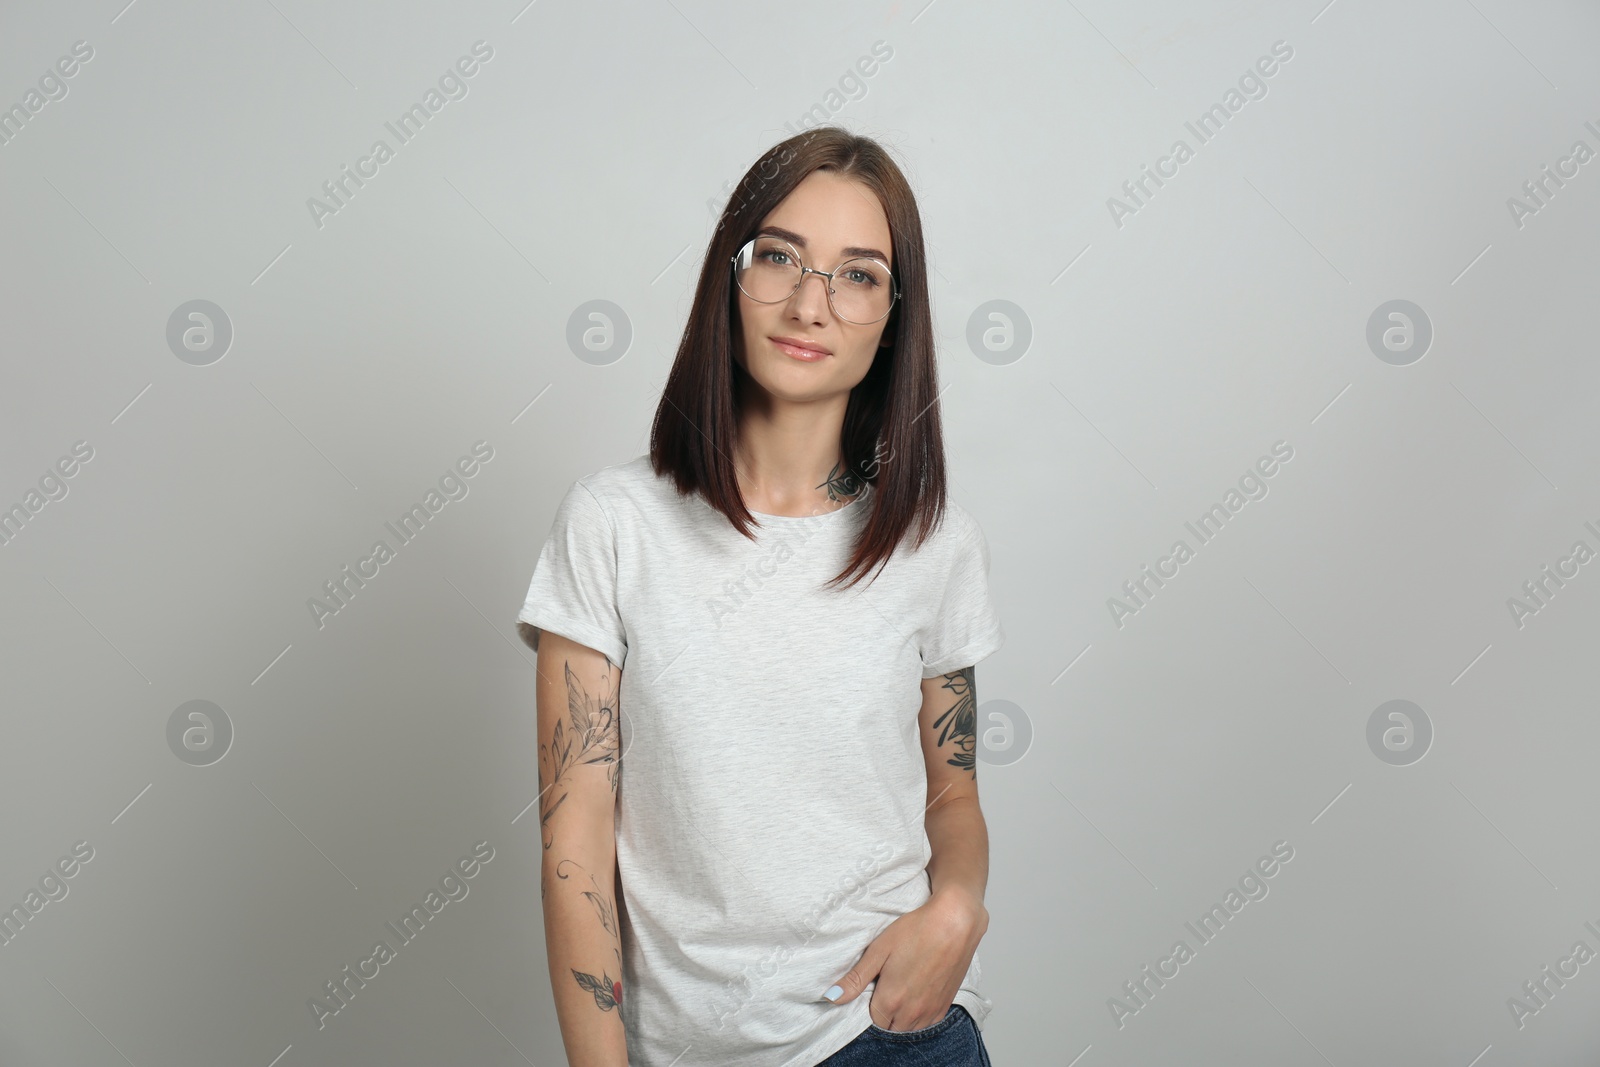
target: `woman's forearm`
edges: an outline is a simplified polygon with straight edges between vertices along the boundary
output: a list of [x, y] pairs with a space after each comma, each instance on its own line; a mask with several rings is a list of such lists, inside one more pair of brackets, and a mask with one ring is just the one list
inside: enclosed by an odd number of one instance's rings
[[927, 868], [932, 894], [936, 897], [956, 897], [970, 904], [983, 927], [987, 927], [987, 910], [983, 903], [988, 873], [988, 841], [986, 824], [975, 796], [961, 796], [931, 807], [924, 820], [932, 854]]
[[615, 815], [620, 766], [620, 671], [604, 655], [553, 633], [544, 633], [538, 658], [539, 799], [542, 852], [540, 887], [549, 967], [560, 1027], [570, 1067], [627, 1067], [625, 1028], [621, 1019], [622, 948], [616, 905], [616, 860]]
[[544, 921], [548, 960], [558, 1019], [570, 1067], [628, 1067], [625, 1033], [620, 1015], [621, 981], [621, 940], [616, 915], [614, 886], [615, 872], [614, 842], [602, 843], [603, 833], [580, 836], [568, 825], [552, 850], [546, 851], [542, 876]]

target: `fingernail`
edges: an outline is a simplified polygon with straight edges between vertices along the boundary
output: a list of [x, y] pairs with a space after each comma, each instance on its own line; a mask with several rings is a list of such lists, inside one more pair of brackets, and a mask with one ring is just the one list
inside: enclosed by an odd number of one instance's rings
[[831, 1002], [836, 1001], [843, 991], [841, 985], [835, 984], [825, 992], [824, 997]]

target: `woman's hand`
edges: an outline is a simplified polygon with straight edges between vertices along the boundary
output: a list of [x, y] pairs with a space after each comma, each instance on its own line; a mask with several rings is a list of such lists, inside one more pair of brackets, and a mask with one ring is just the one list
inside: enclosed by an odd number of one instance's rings
[[836, 1005], [852, 1001], [870, 981], [876, 980], [868, 1011], [873, 1023], [883, 1029], [903, 1032], [932, 1026], [946, 1015], [988, 924], [988, 913], [982, 902], [959, 888], [937, 891], [925, 904], [895, 920], [869, 944], [859, 961], [836, 985], [842, 991], [830, 998]]

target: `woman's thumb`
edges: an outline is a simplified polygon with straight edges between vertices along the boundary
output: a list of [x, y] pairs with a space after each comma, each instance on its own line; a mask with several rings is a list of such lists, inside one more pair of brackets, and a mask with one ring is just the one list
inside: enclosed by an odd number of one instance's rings
[[880, 948], [876, 939], [866, 950], [856, 965], [833, 986], [823, 994], [824, 998], [835, 1004], [848, 1003], [861, 993], [867, 984], [876, 978], [886, 957], [886, 950]]

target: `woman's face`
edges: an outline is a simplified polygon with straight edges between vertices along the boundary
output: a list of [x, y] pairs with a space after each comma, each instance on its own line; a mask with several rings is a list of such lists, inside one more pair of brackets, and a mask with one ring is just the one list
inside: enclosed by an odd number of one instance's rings
[[[769, 304], [757, 303], [735, 287], [739, 317], [734, 346], [735, 359], [757, 386], [771, 398], [800, 403], [845, 395], [866, 376], [893, 313], [870, 325], [855, 324], [836, 317], [829, 304], [825, 277], [807, 273], [797, 291], [786, 300]], [[875, 250], [874, 256], [894, 270], [888, 220], [875, 194], [862, 182], [821, 170], [811, 172], [763, 221], [758, 234], [777, 233], [796, 248], [805, 266], [832, 272], [845, 259], [859, 257], [859, 249]], [[784, 337], [822, 346], [829, 353], [816, 361], [799, 358], [775, 341]]]

